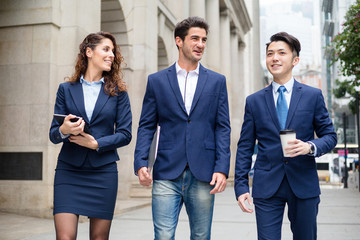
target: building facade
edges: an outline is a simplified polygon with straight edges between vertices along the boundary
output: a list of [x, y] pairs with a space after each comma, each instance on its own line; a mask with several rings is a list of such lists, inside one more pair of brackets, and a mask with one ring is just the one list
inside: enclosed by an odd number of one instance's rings
[[260, 65], [259, 36], [259, 1], [245, 0], [186, 0], [182, 1], [160, 0], [43, 0], [36, 1], [18, 0], [2, 0], [0, 8], [0, 179], [0, 210], [48, 218], [52, 215], [53, 181], [57, 159], [61, 144], [55, 145], [50, 142], [48, 137], [58, 85], [73, 73], [78, 47], [86, 35], [92, 32], [107, 31], [115, 35], [126, 63], [124, 67], [124, 79], [127, 84], [133, 113], [133, 139], [131, 144], [118, 150], [121, 159], [118, 163], [119, 179], [118, 198], [129, 198], [132, 194], [132, 190], [138, 181], [133, 169], [133, 155], [139, 118], [148, 75], [173, 64], [177, 60], [178, 52], [174, 42], [173, 31], [176, 23], [189, 16], [199, 16], [204, 18], [210, 23], [210, 31], [205, 55], [201, 63], [206, 67], [223, 74], [227, 77], [232, 133], [231, 140], [231, 169], [230, 178], [233, 177], [235, 153], [243, 116], [244, 101], [247, 95], [263, 87], [263, 71]]
[[350, 111], [348, 107], [349, 98], [335, 99], [332, 90], [337, 87], [335, 80], [337, 79], [343, 82], [344, 78], [338, 71], [339, 64], [337, 62], [330, 66], [330, 56], [325, 52], [326, 47], [330, 45], [331, 41], [336, 35], [342, 31], [342, 25], [345, 20], [346, 13], [350, 6], [355, 3], [355, 0], [321, 0], [321, 15], [322, 37], [322, 54], [323, 58], [322, 69], [322, 85], [326, 87], [327, 90], [324, 95], [329, 111], [332, 115], [334, 123], [335, 129], [338, 135], [339, 143], [344, 143], [343, 122], [343, 113], [347, 115], [346, 126], [347, 143], [356, 143], [356, 117]]

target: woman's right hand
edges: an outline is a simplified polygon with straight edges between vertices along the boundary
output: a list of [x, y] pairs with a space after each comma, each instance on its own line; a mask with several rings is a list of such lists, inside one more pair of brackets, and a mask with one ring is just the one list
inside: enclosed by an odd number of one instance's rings
[[60, 127], [60, 130], [63, 135], [71, 134], [73, 135], [77, 135], [84, 131], [83, 130], [85, 125], [85, 121], [81, 118], [79, 118], [79, 120], [75, 122], [73, 122], [70, 120], [77, 117], [77, 116], [70, 114], [66, 116], [63, 123]]

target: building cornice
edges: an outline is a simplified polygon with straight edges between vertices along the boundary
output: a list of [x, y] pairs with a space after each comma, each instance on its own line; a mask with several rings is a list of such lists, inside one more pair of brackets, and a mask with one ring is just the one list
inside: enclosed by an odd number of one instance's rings
[[167, 7], [160, 1], [158, 3], [158, 9], [166, 18], [166, 24], [171, 28], [169, 29], [174, 29], [177, 22], [176, 18], [175, 17]]
[[252, 23], [247, 9], [244, 0], [230, 0], [230, 2], [232, 6], [236, 17], [241, 26], [242, 30], [242, 31], [245, 35], [251, 29], [252, 25]]

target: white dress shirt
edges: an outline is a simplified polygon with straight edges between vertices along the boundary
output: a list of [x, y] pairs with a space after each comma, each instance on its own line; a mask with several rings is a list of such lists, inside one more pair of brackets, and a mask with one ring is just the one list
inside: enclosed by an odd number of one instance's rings
[[198, 80], [199, 72], [199, 68], [200, 64], [198, 62], [198, 65], [196, 69], [192, 71], [187, 72], [186, 70], [181, 68], [178, 64], [178, 62], [176, 62], [176, 70], [178, 82], [182, 97], [187, 113], [189, 114], [190, 112], [194, 96]]

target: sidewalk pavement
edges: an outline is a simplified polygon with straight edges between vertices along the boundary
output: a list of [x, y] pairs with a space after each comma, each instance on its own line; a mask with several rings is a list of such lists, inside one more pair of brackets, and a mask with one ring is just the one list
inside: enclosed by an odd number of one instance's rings
[[[322, 185], [322, 191], [318, 217], [318, 240], [360, 240], [360, 194], [358, 189], [343, 189], [326, 185]], [[247, 214], [242, 212], [235, 202], [235, 198], [232, 186], [228, 186], [224, 192], [216, 196], [212, 230], [212, 239], [215, 240], [256, 240], [256, 231], [255, 214]], [[134, 200], [125, 200], [117, 202], [117, 211], [112, 224], [110, 239], [142, 240], [147, 239], [153, 239], [153, 229], [150, 202], [150, 199], [138, 199]], [[5, 240], [47, 240], [55, 239], [55, 234], [52, 219], [42, 219], [5, 213], [0, 213], [0, 239]], [[180, 216], [176, 234], [176, 239], [183, 240], [189, 239], [189, 228], [186, 214], [184, 208]], [[88, 234], [89, 222], [79, 223], [78, 236], [78, 240], [88, 240]], [[282, 233], [282, 239], [287, 240], [292, 239], [289, 222], [285, 211]]]

